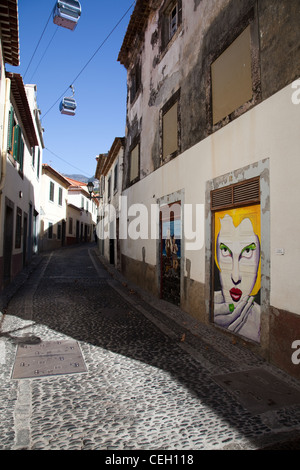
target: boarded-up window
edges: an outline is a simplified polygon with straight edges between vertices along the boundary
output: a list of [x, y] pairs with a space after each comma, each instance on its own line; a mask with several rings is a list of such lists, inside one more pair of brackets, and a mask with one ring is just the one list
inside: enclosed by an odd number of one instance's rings
[[213, 123], [214, 125], [233, 112], [252, 98], [253, 94], [252, 88], [251, 59], [251, 38], [250, 25], [244, 31], [218, 58], [211, 66], [212, 86]]
[[163, 158], [165, 158], [170, 155], [171, 155], [178, 150], [178, 101], [163, 115]]
[[137, 144], [132, 150], [130, 156], [130, 182], [132, 182], [138, 178], [139, 176], [139, 144]]

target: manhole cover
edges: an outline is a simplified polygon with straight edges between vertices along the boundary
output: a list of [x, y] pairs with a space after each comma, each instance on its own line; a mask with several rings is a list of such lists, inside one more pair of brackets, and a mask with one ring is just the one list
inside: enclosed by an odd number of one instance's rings
[[12, 375], [12, 379], [35, 378], [54, 375], [68, 374], [86, 372], [87, 370], [79, 344], [75, 341], [69, 340], [55, 341], [41, 342], [38, 344], [20, 344], [18, 347]]
[[213, 376], [213, 380], [226, 390], [232, 394], [247, 410], [253, 414], [257, 414], [286, 407], [300, 403], [300, 392], [268, 372], [262, 369], [254, 369], [246, 371]]

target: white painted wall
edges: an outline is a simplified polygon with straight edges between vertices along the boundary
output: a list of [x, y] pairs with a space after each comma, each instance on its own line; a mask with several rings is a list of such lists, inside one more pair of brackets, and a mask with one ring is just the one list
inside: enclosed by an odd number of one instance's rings
[[[90, 199], [90, 196], [86, 186], [82, 186], [81, 189], [75, 190], [73, 189], [68, 191], [68, 203], [73, 205], [81, 209], [83, 206], [84, 210], [82, 212], [80, 219], [82, 223], [89, 224], [96, 224], [97, 220], [97, 210], [95, 202], [93, 199]], [[83, 199], [83, 205], [81, 204]]]
[[[40, 145], [36, 147], [36, 157], [34, 167], [32, 164], [32, 158], [31, 149], [28, 145], [25, 133], [23, 129], [24, 148], [23, 171], [23, 177], [19, 176], [18, 165], [7, 152], [8, 120], [8, 115], [11, 105], [14, 105], [16, 115], [18, 116], [18, 110], [16, 105], [10, 101], [10, 79], [4, 80], [2, 75], [0, 89], [0, 100], [4, 99], [4, 110], [2, 130], [0, 133], [2, 142], [2, 177], [0, 187], [2, 191], [1, 198], [1, 226], [4, 227], [5, 197], [11, 200], [15, 205], [15, 211], [17, 207], [21, 209], [23, 213], [26, 213], [28, 217], [28, 231], [30, 227], [29, 218], [29, 206], [32, 205], [32, 214], [36, 209], [36, 213], [40, 213], [40, 183], [41, 179], [37, 173], [37, 159], [38, 147], [40, 150], [40, 171], [42, 164], [42, 143], [38, 131], [36, 120], [34, 116], [34, 111], [37, 107], [36, 98], [36, 89], [34, 85], [25, 86], [28, 103], [32, 114], [33, 122]], [[15, 248], [15, 240], [13, 240], [13, 255], [23, 252], [23, 239], [20, 248]], [[0, 234], [0, 256], [3, 256], [3, 229]], [[3, 99], [3, 90], [5, 87], [5, 94]], [[15, 225], [14, 227], [14, 238], [15, 236]], [[37, 220], [39, 227], [39, 217]], [[20, 122], [21, 127], [24, 125]], [[14, 213], [14, 221], [15, 219], [15, 212]]]
[[[56, 178], [52, 175], [47, 173], [48, 172], [43, 171], [41, 185], [41, 216], [44, 223], [44, 232], [46, 232], [48, 228], [50, 221], [53, 225], [53, 233], [57, 236], [57, 226], [56, 224], [60, 223], [64, 219], [66, 220], [67, 211], [66, 207], [67, 198], [68, 194], [66, 186], [64, 186], [60, 180]], [[50, 193], [50, 182], [54, 182], [54, 201], [52, 202], [49, 197]], [[59, 188], [62, 188], [62, 205], [59, 205], [58, 202]], [[43, 233], [40, 235], [43, 236]]]

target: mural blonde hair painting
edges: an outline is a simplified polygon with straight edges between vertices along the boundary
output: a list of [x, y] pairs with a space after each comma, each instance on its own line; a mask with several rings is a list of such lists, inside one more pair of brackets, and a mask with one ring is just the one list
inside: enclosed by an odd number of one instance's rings
[[215, 212], [215, 226], [215, 261], [219, 274], [214, 280], [214, 322], [220, 326], [256, 342], [260, 342], [260, 319], [261, 315], [260, 302], [258, 295], [261, 287], [261, 238], [260, 205], [253, 205]]
[[[231, 217], [233, 221], [234, 226], [237, 228], [244, 219], [248, 219], [251, 221], [254, 233], [256, 234], [261, 244], [261, 228], [260, 209], [260, 205], [258, 204], [256, 205], [243, 207], [227, 210], [220, 211], [215, 213], [215, 238], [214, 242], [215, 256], [215, 262], [217, 267], [219, 271], [221, 271], [217, 257], [217, 246], [218, 236], [220, 232], [221, 226], [221, 220], [227, 215]], [[257, 274], [257, 278], [253, 288], [251, 292], [251, 296], [255, 296], [259, 291], [261, 287], [261, 262], [259, 259], [259, 264]]]

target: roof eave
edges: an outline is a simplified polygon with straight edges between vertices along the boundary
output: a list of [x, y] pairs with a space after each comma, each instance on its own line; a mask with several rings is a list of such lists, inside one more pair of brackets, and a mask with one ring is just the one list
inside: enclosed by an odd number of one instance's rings
[[118, 57], [118, 61], [127, 69], [129, 65], [129, 55], [130, 51], [134, 45], [136, 49], [136, 38], [141, 36], [144, 31], [145, 31], [150, 13], [152, 9], [152, 2], [148, 0], [137, 0], [136, 5], [130, 19], [129, 23]]
[[13, 66], [20, 66], [19, 34], [18, 6], [17, 0], [0, 0], [0, 26], [1, 32], [2, 50], [4, 62], [9, 64]]
[[7, 72], [6, 75], [11, 81], [11, 91], [19, 113], [25, 133], [28, 139], [29, 143], [31, 147], [38, 146], [39, 142], [36, 133], [33, 121], [32, 116], [24, 86], [22, 77], [18, 74]]

